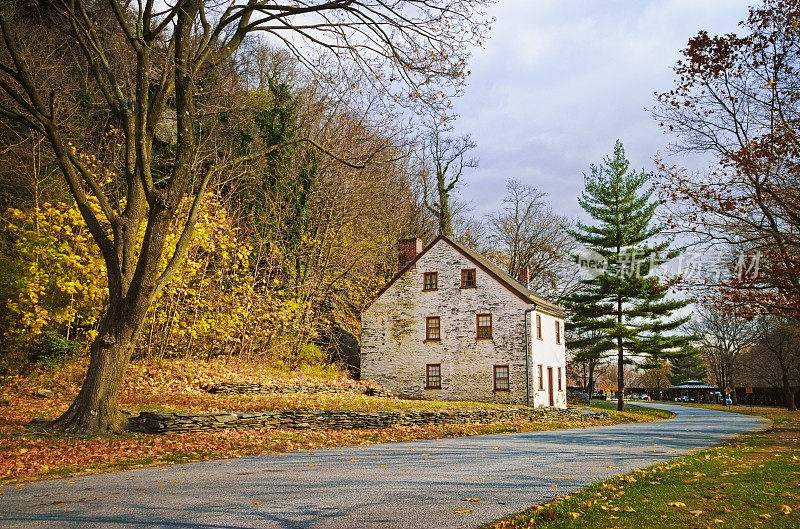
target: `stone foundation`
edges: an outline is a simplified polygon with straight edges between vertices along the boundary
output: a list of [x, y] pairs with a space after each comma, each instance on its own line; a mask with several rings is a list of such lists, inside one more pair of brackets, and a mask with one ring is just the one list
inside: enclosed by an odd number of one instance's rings
[[251, 427], [324, 430], [333, 429], [373, 429], [397, 426], [481, 423], [527, 420], [538, 422], [595, 420], [607, 418], [607, 412], [586, 411], [574, 408], [566, 409], [545, 408], [541, 409], [516, 408], [502, 409], [479, 409], [466, 410], [416, 411], [377, 411], [373, 412], [328, 410], [320, 411], [290, 410], [253, 413], [220, 413], [206, 414], [143, 412], [129, 419], [129, 430], [147, 433], [173, 433]]

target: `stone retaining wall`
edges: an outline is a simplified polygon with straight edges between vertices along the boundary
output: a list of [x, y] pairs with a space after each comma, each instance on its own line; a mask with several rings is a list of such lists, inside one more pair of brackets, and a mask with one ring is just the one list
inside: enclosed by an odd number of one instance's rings
[[359, 386], [347, 387], [320, 386], [302, 385], [280, 386], [268, 385], [253, 383], [222, 383], [217, 386], [212, 387], [208, 389], [208, 393], [219, 394], [286, 394], [290, 393], [295, 394], [325, 394], [360, 393], [371, 396], [388, 397], [394, 396], [389, 391], [384, 388], [378, 387], [363, 387]]
[[521, 408], [499, 409], [478, 409], [466, 410], [418, 411], [379, 411], [373, 412], [328, 410], [322, 411], [289, 410], [254, 413], [225, 413], [203, 414], [143, 412], [129, 420], [129, 430], [150, 433], [170, 433], [250, 427], [262, 427], [321, 430], [332, 429], [383, 428], [394, 426], [483, 423], [522, 420], [543, 421], [577, 421], [607, 418], [607, 412], [591, 412], [578, 409], [531, 409]]

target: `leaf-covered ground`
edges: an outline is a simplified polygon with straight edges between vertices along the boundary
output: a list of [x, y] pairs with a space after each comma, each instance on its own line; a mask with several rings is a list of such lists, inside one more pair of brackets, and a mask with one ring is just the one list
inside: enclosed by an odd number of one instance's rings
[[732, 443], [706, 450], [601, 482], [573, 494], [566, 495], [526, 512], [500, 520], [485, 527], [492, 529], [550, 528], [635, 529], [646, 527], [715, 528], [779, 528], [800, 527], [800, 412], [789, 412], [772, 409], [756, 409], [753, 413], [780, 418], [769, 432], [741, 437]]
[[[291, 409], [399, 410], [477, 407], [498, 407], [487, 403], [429, 401], [368, 397], [362, 393], [371, 383], [353, 380], [335, 369], [317, 369], [287, 373], [269, 368], [258, 362], [247, 363], [222, 357], [209, 362], [201, 362], [194, 359], [178, 359], [132, 362], [128, 369], [119, 399], [120, 408], [132, 411], [148, 410], [199, 412], [246, 411], [261, 411]], [[0, 430], [5, 420], [30, 420], [36, 417], [53, 418], [65, 410], [79, 390], [86, 368], [86, 361], [74, 361], [54, 370], [41, 369], [24, 376], [0, 377], [1, 396], [9, 400], [11, 404], [0, 408]], [[223, 382], [242, 382], [281, 386], [299, 385], [331, 387], [350, 391], [340, 394], [221, 395], [208, 393], [207, 389]], [[54, 397], [45, 399], [34, 398], [36, 389], [46, 389], [54, 392]]]
[[[58, 371], [44, 371], [0, 380], [7, 403], [0, 407], [0, 482], [67, 475], [143, 465], [201, 460], [308, 449], [387, 442], [588, 426], [582, 422], [516, 422], [339, 431], [304, 431], [261, 428], [164, 435], [132, 434], [76, 437], [60, 435], [30, 425], [31, 419], [38, 417], [50, 419], [64, 411], [77, 393], [85, 365], [69, 364]], [[204, 412], [221, 411], [259, 411], [287, 409], [407, 410], [499, 406], [485, 403], [405, 400], [396, 398], [369, 397], [361, 393], [364, 383], [354, 381], [337, 372], [287, 374], [269, 370], [257, 365], [227, 363], [220, 361], [211, 364], [175, 360], [158, 363], [133, 363], [120, 397], [121, 407], [131, 410], [154, 409]], [[212, 395], [204, 389], [221, 382], [255, 382], [273, 385], [323, 385], [353, 390], [342, 394]], [[606, 424], [664, 419], [672, 414], [660, 410], [633, 408], [625, 413], [612, 412]], [[49, 389], [55, 393], [51, 398], [35, 397], [36, 389]]]

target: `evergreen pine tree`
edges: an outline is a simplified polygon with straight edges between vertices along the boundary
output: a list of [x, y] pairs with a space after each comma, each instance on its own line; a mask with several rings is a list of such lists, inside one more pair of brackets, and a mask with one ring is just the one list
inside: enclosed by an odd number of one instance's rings
[[687, 301], [664, 299], [675, 280], [664, 280], [651, 273], [658, 260], [675, 256], [677, 251], [669, 251], [670, 241], [652, 242], [665, 228], [652, 222], [658, 202], [652, 199], [652, 189], [646, 188], [651, 175], [644, 172], [630, 171], [621, 142], [616, 141], [613, 157], [606, 157], [602, 165], [590, 165], [590, 174], [585, 176], [585, 189], [579, 201], [580, 206], [596, 221], [592, 226], [580, 223], [570, 233], [580, 243], [602, 256], [606, 266], [591, 278], [583, 280], [578, 291], [567, 299], [565, 303], [571, 314], [572, 335], [577, 337], [569, 345], [583, 359], [599, 359], [611, 355], [616, 355], [618, 378], [618, 410], [624, 407], [624, 364], [647, 363], [653, 359], [681, 355], [690, 337], [670, 333], [687, 321], [688, 317], [671, 319], [674, 311], [687, 305]]
[[691, 349], [689, 354], [679, 357], [674, 358], [670, 360], [671, 370], [669, 377], [671, 383], [677, 385], [682, 384], [690, 380], [696, 380], [704, 382], [707, 375], [707, 370], [705, 364], [700, 356], [699, 351], [695, 349]]

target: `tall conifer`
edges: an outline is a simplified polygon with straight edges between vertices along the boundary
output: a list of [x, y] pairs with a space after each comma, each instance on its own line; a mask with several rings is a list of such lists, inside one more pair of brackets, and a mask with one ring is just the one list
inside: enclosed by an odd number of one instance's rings
[[583, 359], [599, 358], [616, 354], [618, 369], [618, 410], [624, 409], [624, 368], [625, 363], [641, 363], [683, 354], [679, 351], [687, 345], [689, 337], [670, 333], [687, 321], [689, 317], [673, 318], [673, 312], [687, 305], [686, 301], [665, 298], [675, 279], [665, 280], [652, 273], [660, 261], [678, 254], [669, 250], [671, 240], [653, 241], [663, 230], [663, 225], [653, 223], [653, 217], [659, 202], [652, 200], [652, 189], [647, 185], [651, 175], [645, 172], [630, 171], [622, 144], [617, 140], [612, 157], [606, 157], [600, 166], [590, 165], [590, 175], [585, 175], [585, 189], [578, 203], [596, 221], [590, 225], [579, 222], [571, 234], [577, 241], [603, 257], [604, 267], [582, 282], [579, 290], [566, 301], [576, 339], [571, 341], [570, 347], [578, 350]]

